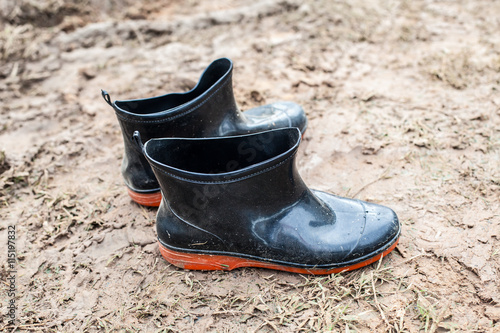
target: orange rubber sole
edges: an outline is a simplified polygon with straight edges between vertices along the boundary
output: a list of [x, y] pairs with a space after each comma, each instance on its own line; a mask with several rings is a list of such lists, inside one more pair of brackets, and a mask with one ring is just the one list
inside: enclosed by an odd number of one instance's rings
[[354, 270], [366, 266], [379, 260], [389, 254], [398, 245], [399, 237], [395, 243], [382, 253], [366, 260], [353, 265], [329, 269], [301, 268], [286, 266], [278, 264], [229, 256], [200, 254], [186, 253], [174, 251], [167, 248], [159, 242], [160, 250], [161, 254], [167, 261], [175, 266], [185, 269], [192, 270], [225, 270], [227, 271], [243, 267], [254, 267], [271, 269], [303, 274], [323, 275], [348, 271]]
[[160, 205], [162, 198], [161, 192], [160, 191], [153, 193], [141, 193], [135, 192], [128, 188], [127, 189], [128, 193], [132, 200], [139, 204], [144, 206], [157, 207]]

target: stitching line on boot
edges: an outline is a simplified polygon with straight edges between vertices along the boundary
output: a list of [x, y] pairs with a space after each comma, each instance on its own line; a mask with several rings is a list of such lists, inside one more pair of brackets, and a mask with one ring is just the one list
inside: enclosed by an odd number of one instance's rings
[[230, 82], [230, 78], [232, 77], [232, 73], [226, 80], [224, 83], [222, 83], [220, 87], [211, 94], [203, 101], [197, 105], [179, 114], [172, 116], [156, 120], [136, 120], [115, 112], [118, 118], [122, 119], [124, 121], [136, 123], [160, 123], [169, 121], [183, 116], [194, 111], [206, 103], [221, 89]]
[[231, 183], [247, 179], [252, 177], [269, 171], [278, 167], [286, 162], [293, 157], [296, 153], [295, 151], [293, 154], [284, 160], [273, 166], [269, 167], [265, 169], [242, 177], [236, 178], [230, 180], [212, 181], [202, 181], [190, 179], [178, 176], [175, 175], [166, 171], [162, 170], [158, 167], [153, 165], [151, 166], [160, 172], [177, 179], [193, 183], [204, 184], [214, 184]]

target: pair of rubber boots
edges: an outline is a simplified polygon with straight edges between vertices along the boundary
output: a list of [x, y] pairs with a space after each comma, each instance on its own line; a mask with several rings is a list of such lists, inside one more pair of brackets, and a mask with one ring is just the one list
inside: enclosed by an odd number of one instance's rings
[[131, 198], [139, 204], [159, 207], [156, 224], [161, 253], [167, 261], [181, 268], [199, 270], [229, 270], [240, 267], [261, 267], [308, 274], [327, 274], [359, 268], [378, 260], [394, 249], [399, 239], [400, 227], [396, 214], [389, 208], [357, 200], [338, 197], [324, 192], [309, 189], [300, 177], [295, 164], [296, 153], [308, 122], [303, 109], [294, 103], [280, 102], [240, 112], [236, 104], [232, 89], [232, 62], [225, 58], [214, 61], [205, 71], [194, 89], [188, 92], [169, 94], [153, 98], [112, 102], [108, 94], [103, 91], [103, 97], [114, 108], [123, 132], [125, 151], [121, 170]]

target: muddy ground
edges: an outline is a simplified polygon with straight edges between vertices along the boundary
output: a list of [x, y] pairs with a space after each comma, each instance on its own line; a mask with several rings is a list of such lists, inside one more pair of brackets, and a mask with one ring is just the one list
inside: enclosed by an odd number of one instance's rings
[[[500, 332], [500, 33], [500, 2], [492, 0], [462, 1], [328, 1], [218, 1], [44, 0], [4, 1], [0, 1], [0, 277], [2, 281], [0, 331], [83, 332], [306, 332], [326, 331], [359, 332]], [[235, 95], [242, 110], [283, 99], [303, 104], [309, 118], [309, 126], [298, 157], [299, 170], [310, 187], [386, 205], [398, 212], [403, 230], [398, 248], [381, 262], [350, 273], [316, 277], [259, 269], [240, 269], [229, 272], [184, 271], [169, 265], [160, 255], [155, 240], [155, 209], [142, 208], [130, 200], [121, 179], [122, 137], [113, 111], [100, 97], [101, 87], [117, 99], [137, 98], [191, 89], [210, 61], [223, 56], [233, 59]], [[16, 326], [8, 325], [7, 226], [15, 226], [17, 231]]]

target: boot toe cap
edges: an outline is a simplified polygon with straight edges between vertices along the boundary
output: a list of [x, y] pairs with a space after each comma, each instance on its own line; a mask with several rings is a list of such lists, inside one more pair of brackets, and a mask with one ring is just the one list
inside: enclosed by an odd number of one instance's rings
[[278, 128], [297, 127], [303, 134], [307, 126], [307, 118], [305, 112], [301, 106], [292, 102], [276, 102], [274, 103], [258, 107], [248, 110], [243, 113], [247, 122], [248, 129], [252, 131], [260, 131]]
[[400, 224], [396, 213], [391, 209], [387, 207], [371, 203], [361, 202], [365, 209], [365, 226], [357, 245], [351, 255], [360, 256], [364, 256], [372, 254], [377, 254], [384, 251], [398, 239], [400, 232]]
[[331, 225], [332, 231], [331, 233], [324, 232], [324, 237], [329, 237], [332, 248], [332, 252], [326, 256], [331, 262], [344, 263], [362, 261], [375, 256], [385, 251], [398, 239], [400, 232], [400, 226], [398, 218], [394, 211], [387, 207], [358, 200], [339, 197], [318, 191], [314, 191], [316, 196], [326, 203], [336, 216], [335, 221], [335, 225]]
[[295, 103], [291, 102], [277, 102], [272, 104], [274, 108], [283, 112], [284, 117], [288, 118], [290, 127], [298, 127], [302, 134], [305, 132], [307, 125], [307, 118], [304, 109], [299, 105]]

